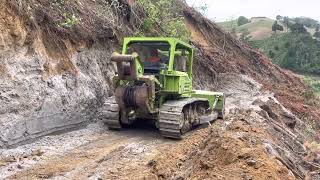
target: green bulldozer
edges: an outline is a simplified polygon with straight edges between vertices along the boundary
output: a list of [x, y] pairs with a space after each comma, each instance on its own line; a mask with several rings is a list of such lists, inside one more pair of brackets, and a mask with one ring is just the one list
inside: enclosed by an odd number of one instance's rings
[[210, 122], [219, 118], [223, 119], [224, 115], [225, 97], [223, 93], [197, 90], [192, 90], [192, 84], [193, 76], [192, 71], [194, 51], [192, 46], [184, 42], [174, 38], [150, 37], [132, 37], [130, 38], [125, 38], [123, 44], [122, 54], [116, 53], [112, 54], [111, 61], [115, 62], [117, 67], [117, 75], [113, 78], [114, 96], [107, 99], [104, 108], [105, 115], [103, 120], [110, 129], [120, 129], [131, 125], [136, 119], [140, 119], [144, 121], [153, 121], [163, 137], [181, 139], [183, 134], [202, 124]]

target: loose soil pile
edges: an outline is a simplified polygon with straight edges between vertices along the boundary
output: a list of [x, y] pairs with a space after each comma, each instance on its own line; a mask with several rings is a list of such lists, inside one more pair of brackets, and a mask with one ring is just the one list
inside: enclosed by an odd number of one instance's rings
[[[217, 122], [213, 127], [202, 133], [203, 134], [202, 138], [195, 142], [194, 141], [195, 147], [188, 151], [188, 150], [180, 151], [182, 150], [173, 149], [172, 151], [161, 156], [151, 163], [153, 171], [160, 179], [166, 179], [170, 178], [177, 179], [295, 179], [294, 175], [275, 157], [270, 157], [265, 151], [265, 146], [261, 139], [266, 139], [270, 138], [267, 132], [248, 123], [245, 119], [239, 119], [238, 115], [227, 128], [226, 131], [216, 127], [223, 126], [223, 122]], [[190, 142], [186, 141], [181, 146], [190, 147]]]

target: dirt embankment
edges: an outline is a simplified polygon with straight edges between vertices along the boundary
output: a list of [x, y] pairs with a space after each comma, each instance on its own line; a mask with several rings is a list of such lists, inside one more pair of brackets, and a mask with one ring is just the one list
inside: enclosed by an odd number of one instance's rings
[[[118, 34], [125, 32], [129, 25], [120, 26], [115, 23], [131, 24], [123, 22], [127, 19], [120, 13], [114, 12], [107, 2], [103, 1], [20, 1], [2, 0], [0, 6], [0, 75], [0, 147], [8, 147], [54, 132], [81, 126], [97, 119], [98, 110], [104, 102], [104, 98], [110, 96], [111, 82], [116, 67], [109, 61], [110, 54], [119, 47]], [[116, 30], [116, 26], [121, 29]]]

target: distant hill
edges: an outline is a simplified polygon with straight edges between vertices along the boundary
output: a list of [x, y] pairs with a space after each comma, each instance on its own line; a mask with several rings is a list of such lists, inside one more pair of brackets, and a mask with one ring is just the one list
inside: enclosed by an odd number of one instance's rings
[[[272, 36], [273, 32], [272, 31], [272, 26], [275, 20], [265, 17], [251, 17], [249, 23], [239, 26], [237, 24], [237, 19], [223, 22], [218, 22], [217, 24], [225, 30], [229, 32], [231, 32], [235, 34], [240, 38], [241, 34], [246, 34], [246, 36], [250, 37], [250, 40], [263, 40]], [[289, 20], [292, 20], [297, 19], [298, 21], [307, 22], [309, 22], [306, 24], [304, 23], [307, 30], [310, 34], [314, 34], [315, 31], [314, 22], [318, 22], [314, 20], [313, 21], [309, 20], [311, 18], [305, 18], [299, 17], [301, 18], [293, 18]], [[284, 27], [285, 28], [283, 32], [278, 32], [279, 34], [284, 33], [289, 31]], [[283, 24], [279, 23], [277, 23], [281, 25]]]
[[261, 40], [266, 38], [271, 37], [272, 33], [272, 26], [275, 20], [269, 18], [263, 17], [254, 17], [249, 20], [252, 21], [248, 23], [240, 26], [237, 25], [237, 20], [234, 20], [223, 22], [218, 23], [222, 28], [229, 32], [230, 32], [234, 31], [240, 38], [240, 35], [244, 33], [248, 33], [249, 36], [251, 36], [251, 39], [256, 40]]
[[272, 33], [272, 26], [274, 22], [274, 20], [267, 18], [252, 18], [250, 23], [243, 25], [238, 27], [238, 32], [243, 32], [247, 31], [251, 34], [248, 35], [251, 36], [253, 40], [254, 39], [259, 40], [271, 37]]
[[[272, 27], [275, 21], [275, 20], [265, 17], [255, 17], [248, 19], [242, 16], [240, 23], [244, 23], [238, 27], [238, 20], [234, 20], [218, 23], [222, 28], [238, 37], [240, 39], [247, 42], [253, 47], [259, 49], [272, 59], [274, 63], [279, 65], [284, 68], [292, 70], [299, 73], [307, 74], [320, 75], [320, 37], [314, 36], [316, 31], [317, 26], [319, 30], [319, 22], [311, 18], [305, 17], [298, 17], [294, 18], [277, 16], [277, 19], [280, 19], [276, 22], [283, 27], [283, 31], [277, 31], [276, 33], [272, 31]], [[287, 25], [283, 25], [287, 23], [291, 30], [288, 29]], [[319, 80], [316, 84], [318, 89]]]

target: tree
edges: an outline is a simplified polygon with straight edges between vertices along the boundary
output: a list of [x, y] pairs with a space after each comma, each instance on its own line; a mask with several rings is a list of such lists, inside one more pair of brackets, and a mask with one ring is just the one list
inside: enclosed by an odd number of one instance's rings
[[315, 32], [313, 36], [318, 39], [320, 39], [320, 26], [319, 23], [316, 27]]
[[279, 25], [277, 21], [274, 21], [273, 25], [272, 26], [272, 31], [276, 33], [277, 30], [282, 31], [284, 30], [283, 26]]
[[276, 30], [277, 22], [278, 21], [274, 21], [273, 25], [272, 26], [272, 31], [275, 32], [276, 32], [277, 28]]
[[306, 33], [307, 31], [307, 30], [304, 26], [304, 25], [300, 23], [296, 23], [294, 24], [289, 26], [289, 27], [291, 31], [291, 32], [296, 33]]
[[248, 23], [251, 21], [249, 19], [243, 16], [240, 16], [238, 19], [237, 23], [239, 27], [240, 26]]
[[135, 36], [152, 36], [156, 34], [163, 36], [175, 37], [189, 42], [190, 34], [185, 23], [184, 24], [184, 19], [179, 12], [181, 8], [178, 2], [174, 0], [159, 0], [155, 1], [145, 0], [138, 0], [136, 1], [141, 8], [142, 6], [146, 15], [141, 21], [141, 25], [137, 31], [136, 29]]
[[309, 28], [316, 27], [318, 25], [318, 21], [315, 20], [311, 18], [305, 17], [296, 17], [298, 18], [294, 18], [294, 22], [302, 24], [307, 27]]
[[288, 16], [284, 16], [282, 20], [282, 22], [286, 27], [288, 30], [290, 26], [291, 25], [290, 20]]
[[275, 57], [275, 53], [271, 50], [269, 50], [268, 54], [271, 59], [273, 59]]
[[277, 21], [279, 21], [283, 18], [282, 17], [281, 15], [277, 15], [276, 18]]
[[277, 30], [282, 31], [284, 30], [283, 26], [282, 26], [278, 24], [277, 29]]
[[316, 27], [315, 31], [317, 31], [313, 34], [313, 38], [314, 37], [318, 39], [320, 39], [320, 24], [317, 24]]
[[320, 39], [320, 32], [318, 31], [316, 32], [315, 32], [313, 36], [318, 39]]

